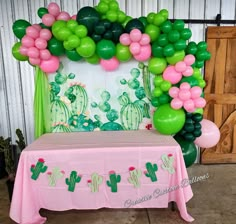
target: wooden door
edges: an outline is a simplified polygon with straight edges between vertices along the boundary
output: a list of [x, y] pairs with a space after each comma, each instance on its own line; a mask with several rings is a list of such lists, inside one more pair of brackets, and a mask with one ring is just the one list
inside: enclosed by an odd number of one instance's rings
[[236, 163], [236, 27], [208, 27], [207, 32], [207, 37], [208, 49], [211, 53], [211, 59], [205, 64], [205, 79], [207, 84], [204, 91], [207, 104], [204, 111], [204, 118], [211, 120], [219, 127], [221, 135], [219, 143], [214, 148], [201, 149], [201, 163], [207, 164], [210, 163]]

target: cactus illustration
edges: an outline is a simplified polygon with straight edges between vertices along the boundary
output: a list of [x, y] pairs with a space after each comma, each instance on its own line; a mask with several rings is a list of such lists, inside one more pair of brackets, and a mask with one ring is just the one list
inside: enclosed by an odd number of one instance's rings
[[143, 113], [143, 117], [150, 118], [150, 105], [142, 99], [144, 99], [146, 97], [145, 92], [143, 87], [139, 87], [139, 88], [135, 90], [135, 96], [139, 99], [137, 100], [133, 103], [139, 106]]
[[107, 112], [110, 111], [111, 107], [111, 106], [108, 101], [109, 101], [111, 96], [109, 92], [107, 91], [103, 91], [100, 96], [102, 100], [100, 101], [102, 102], [96, 103], [97, 102], [92, 102], [91, 106], [94, 108], [97, 108], [95, 107], [99, 108], [99, 110], [103, 112]]
[[173, 166], [174, 160], [174, 158], [172, 154], [168, 154], [168, 155], [165, 154], [161, 156], [163, 163], [161, 167], [163, 168], [161, 169], [167, 170], [170, 174], [174, 174], [175, 172], [175, 170]]
[[148, 163], [147, 161], [146, 166], [147, 171], [144, 172], [145, 176], [149, 177], [150, 178], [152, 182], [156, 182], [157, 180], [156, 174], [155, 173], [158, 169], [157, 164], [151, 164], [149, 161]]
[[120, 82], [122, 85], [126, 85], [127, 84], [130, 89], [135, 89], [139, 88], [140, 84], [140, 83], [137, 78], [139, 77], [140, 73], [139, 69], [135, 68], [132, 68], [130, 72], [130, 73], [132, 77], [132, 78], [127, 81], [128, 80], [124, 79], [120, 80]]
[[109, 187], [111, 188], [111, 192], [117, 192], [117, 182], [118, 184], [121, 180], [121, 176], [120, 175], [116, 175], [115, 171], [110, 171], [109, 174], [110, 181], [106, 180], [108, 181], [106, 182]]
[[59, 171], [61, 170], [57, 167], [54, 167], [52, 171], [53, 172], [47, 172], [48, 176], [49, 186], [53, 186], [52, 187], [56, 186], [56, 184], [57, 180], [63, 177], [64, 175], [64, 171]]
[[79, 183], [80, 182], [82, 177], [79, 175], [77, 177], [77, 172], [75, 171], [71, 171], [70, 178], [66, 178], [66, 179], [65, 181], [68, 186], [68, 191], [73, 192], [74, 192], [75, 187], [76, 183]]
[[87, 110], [88, 102], [88, 96], [84, 85], [80, 83], [72, 83], [71, 85], [66, 91], [64, 95], [71, 101], [71, 104], [72, 114], [83, 114]]
[[138, 170], [133, 167], [130, 167], [129, 169], [130, 177], [128, 179], [129, 183], [133, 184], [135, 188], [139, 188], [140, 186], [140, 182], [139, 180], [142, 175], [142, 174], [141, 170]]
[[30, 169], [32, 173], [31, 177], [33, 180], [37, 180], [38, 176], [39, 178], [40, 173], [45, 173], [48, 167], [46, 166], [44, 166], [44, 161], [45, 163], [44, 159], [40, 158], [39, 158], [36, 165], [32, 164], [31, 167], [31, 169]]
[[125, 92], [118, 98], [119, 102], [122, 106], [120, 113], [121, 118], [121, 122], [125, 130], [137, 130], [143, 118], [143, 114], [142, 111], [139, 106], [131, 102], [130, 101], [128, 94]]
[[87, 116], [83, 115], [85, 114], [82, 114], [78, 115], [74, 115], [69, 118], [68, 122], [72, 130], [73, 131], [77, 132], [84, 131], [93, 131], [95, 126], [93, 121]]
[[53, 133], [60, 132], [71, 132], [71, 131], [68, 124], [66, 123], [60, 122], [56, 122], [56, 123], [52, 125], [52, 131]]
[[97, 174], [98, 173], [93, 173], [91, 176], [91, 180], [86, 181], [88, 182], [88, 186], [90, 187], [92, 193], [93, 192], [98, 192], [99, 190], [99, 185], [101, 185], [103, 180], [103, 177]]

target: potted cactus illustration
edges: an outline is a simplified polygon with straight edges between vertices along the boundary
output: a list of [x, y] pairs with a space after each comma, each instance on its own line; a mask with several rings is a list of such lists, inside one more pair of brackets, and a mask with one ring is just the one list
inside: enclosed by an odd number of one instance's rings
[[158, 169], [157, 164], [153, 164], [149, 162], [148, 163], [147, 161], [146, 166], [147, 171], [144, 171], [145, 176], [146, 176], [151, 179], [152, 182], [156, 182], [157, 180], [156, 173], [155, 173]]
[[74, 192], [76, 183], [79, 183], [80, 182], [82, 177], [79, 175], [78, 176], [76, 171], [71, 171], [70, 178], [66, 178], [66, 179], [65, 181], [68, 186], [68, 191], [73, 192]]
[[142, 185], [140, 185], [140, 180], [138, 179], [140, 179], [142, 175], [142, 171], [140, 170], [138, 170], [134, 167], [130, 167], [129, 169], [130, 177], [128, 179], [129, 183], [133, 184], [135, 188], [138, 188]]
[[106, 180], [108, 181], [106, 182], [109, 187], [111, 188], [111, 192], [117, 192], [117, 182], [118, 184], [121, 180], [121, 176], [120, 175], [116, 175], [115, 171], [110, 171], [109, 173], [109, 177], [110, 181]]
[[89, 188], [90, 186], [91, 192], [98, 192], [99, 190], [99, 185], [101, 185], [103, 180], [103, 177], [97, 174], [98, 173], [94, 173], [91, 175], [91, 179], [87, 181], [88, 183]]

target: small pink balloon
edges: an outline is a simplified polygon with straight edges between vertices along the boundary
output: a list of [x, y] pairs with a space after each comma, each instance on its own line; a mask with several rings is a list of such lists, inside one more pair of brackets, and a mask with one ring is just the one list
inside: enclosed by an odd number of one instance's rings
[[202, 89], [198, 86], [193, 86], [195, 87], [192, 87], [190, 91], [191, 95], [191, 98], [194, 99], [199, 98], [200, 97], [202, 93]]
[[35, 65], [39, 65], [41, 60], [39, 59], [41, 58], [31, 58], [30, 56], [29, 60], [30, 64]]
[[130, 52], [134, 55], [136, 55], [140, 53], [141, 49], [141, 48], [140, 44], [136, 42], [132, 42], [129, 47]]
[[206, 100], [204, 98], [200, 97], [195, 99], [194, 100], [194, 104], [196, 108], [201, 108], [205, 107], [206, 103]]
[[140, 30], [138, 29], [133, 29], [132, 31], [131, 29], [130, 36], [131, 41], [135, 42], [139, 42], [141, 40], [142, 36], [142, 34]]
[[29, 48], [27, 53], [30, 58], [39, 58], [39, 50], [35, 47], [31, 47]]
[[189, 54], [190, 55], [186, 55], [184, 59], [184, 62], [187, 63], [185, 64], [189, 66], [192, 65], [195, 61], [195, 57], [193, 55]]
[[182, 74], [176, 71], [174, 66], [169, 66], [164, 70], [163, 77], [164, 79], [171, 82], [171, 84], [176, 84], [181, 80], [182, 76]]
[[209, 120], [205, 119], [203, 119], [200, 123], [202, 127], [201, 129], [202, 135], [195, 140], [194, 143], [198, 146], [204, 148], [209, 148], [213, 147], [219, 142], [220, 138], [220, 131], [216, 124]]
[[43, 49], [45, 50], [40, 50], [40, 58], [43, 60], [49, 60], [51, 56], [51, 54], [49, 50], [47, 49]]
[[143, 33], [140, 42], [139, 40], [140, 45], [148, 45], [150, 42], [150, 36], [149, 35], [144, 33], [144, 35]]
[[77, 15], [74, 15], [72, 16], [71, 17], [72, 20], [76, 20]]
[[43, 14], [42, 20], [43, 24], [47, 26], [51, 27], [55, 21], [55, 17], [53, 15], [49, 14], [45, 14], [44, 16]]
[[28, 56], [27, 52], [28, 54], [28, 48], [23, 46], [21, 46], [19, 50], [20, 53], [25, 56]]
[[46, 73], [53, 73], [57, 71], [59, 67], [60, 62], [58, 57], [54, 56], [51, 56], [49, 60], [41, 60], [40, 67], [42, 70], [43, 71]]
[[169, 90], [169, 95], [173, 98], [177, 98], [180, 90], [179, 89], [178, 87], [171, 87]]
[[183, 75], [187, 77], [192, 75], [193, 73], [193, 68], [191, 66], [187, 66], [185, 71], [182, 72]]
[[131, 40], [129, 34], [125, 33], [121, 35], [119, 39], [121, 44], [126, 45], [124, 46], [129, 46], [131, 44]]
[[172, 108], [177, 110], [178, 109], [182, 108], [183, 104], [183, 103], [180, 99], [176, 98], [174, 98], [173, 100], [172, 98], [171, 104], [170, 104]]
[[184, 72], [186, 69], [186, 63], [182, 61], [178, 62], [177, 62], [175, 66], [175, 70], [178, 72]]
[[39, 36], [39, 31], [36, 27], [32, 26], [30, 26], [26, 28], [26, 34], [30, 37], [34, 39], [38, 38]]
[[185, 101], [190, 99], [191, 98], [191, 94], [189, 90], [180, 90], [178, 96], [180, 100]]
[[25, 35], [22, 39], [21, 41], [22, 45], [23, 46], [29, 48], [34, 46], [34, 42], [35, 42], [33, 38], [28, 36], [29, 35]]
[[55, 17], [57, 17], [58, 16], [60, 12], [60, 8], [57, 3], [51, 2], [48, 6], [48, 12]]
[[46, 40], [41, 38], [37, 38], [35, 41], [35, 46], [39, 49], [41, 50], [46, 49], [47, 45], [47, 41]]
[[33, 24], [32, 26], [34, 27], [39, 31], [43, 28], [38, 24]]
[[117, 58], [115, 57], [112, 58], [108, 60], [101, 59], [100, 62], [100, 64], [104, 70], [108, 71], [112, 71], [116, 70], [119, 66], [119, 62]]
[[147, 60], [151, 57], [151, 45], [149, 44], [147, 45], [145, 45], [141, 46], [140, 52], [139, 54], [135, 54], [134, 57], [137, 61], [139, 61], [143, 62]]
[[71, 17], [70, 17], [69, 13], [68, 13], [64, 11], [60, 12], [60, 13], [57, 17], [56, 19], [58, 20], [62, 20], [66, 21], [70, 20]]
[[190, 84], [186, 82], [182, 82], [184, 83], [181, 83], [180, 88], [182, 90], [190, 90], [191, 88]]
[[47, 29], [42, 29], [40, 32], [40, 38], [44, 38], [43, 39], [48, 41], [49, 40], [51, 39], [52, 35], [51, 31]]
[[183, 104], [184, 109], [188, 112], [194, 112], [195, 110], [195, 105], [193, 100], [191, 99], [184, 101], [184, 106]]

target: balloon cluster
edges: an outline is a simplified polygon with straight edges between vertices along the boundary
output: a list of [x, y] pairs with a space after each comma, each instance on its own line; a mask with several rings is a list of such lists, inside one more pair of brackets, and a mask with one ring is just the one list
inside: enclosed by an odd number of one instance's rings
[[188, 112], [193, 112], [198, 108], [203, 108], [206, 104], [206, 103], [205, 99], [201, 97], [202, 91], [202, 90], [200, 87], [196, 86], [191, 88], [191, 86], [187, 83], [185, 82], [180, 85], [180, 88], [176, 87], [171, 87], [169, 90], [169, 95], [173, 98], [171, 102], [171, 107], [176, 110], [182, 108], [182, 107]]

